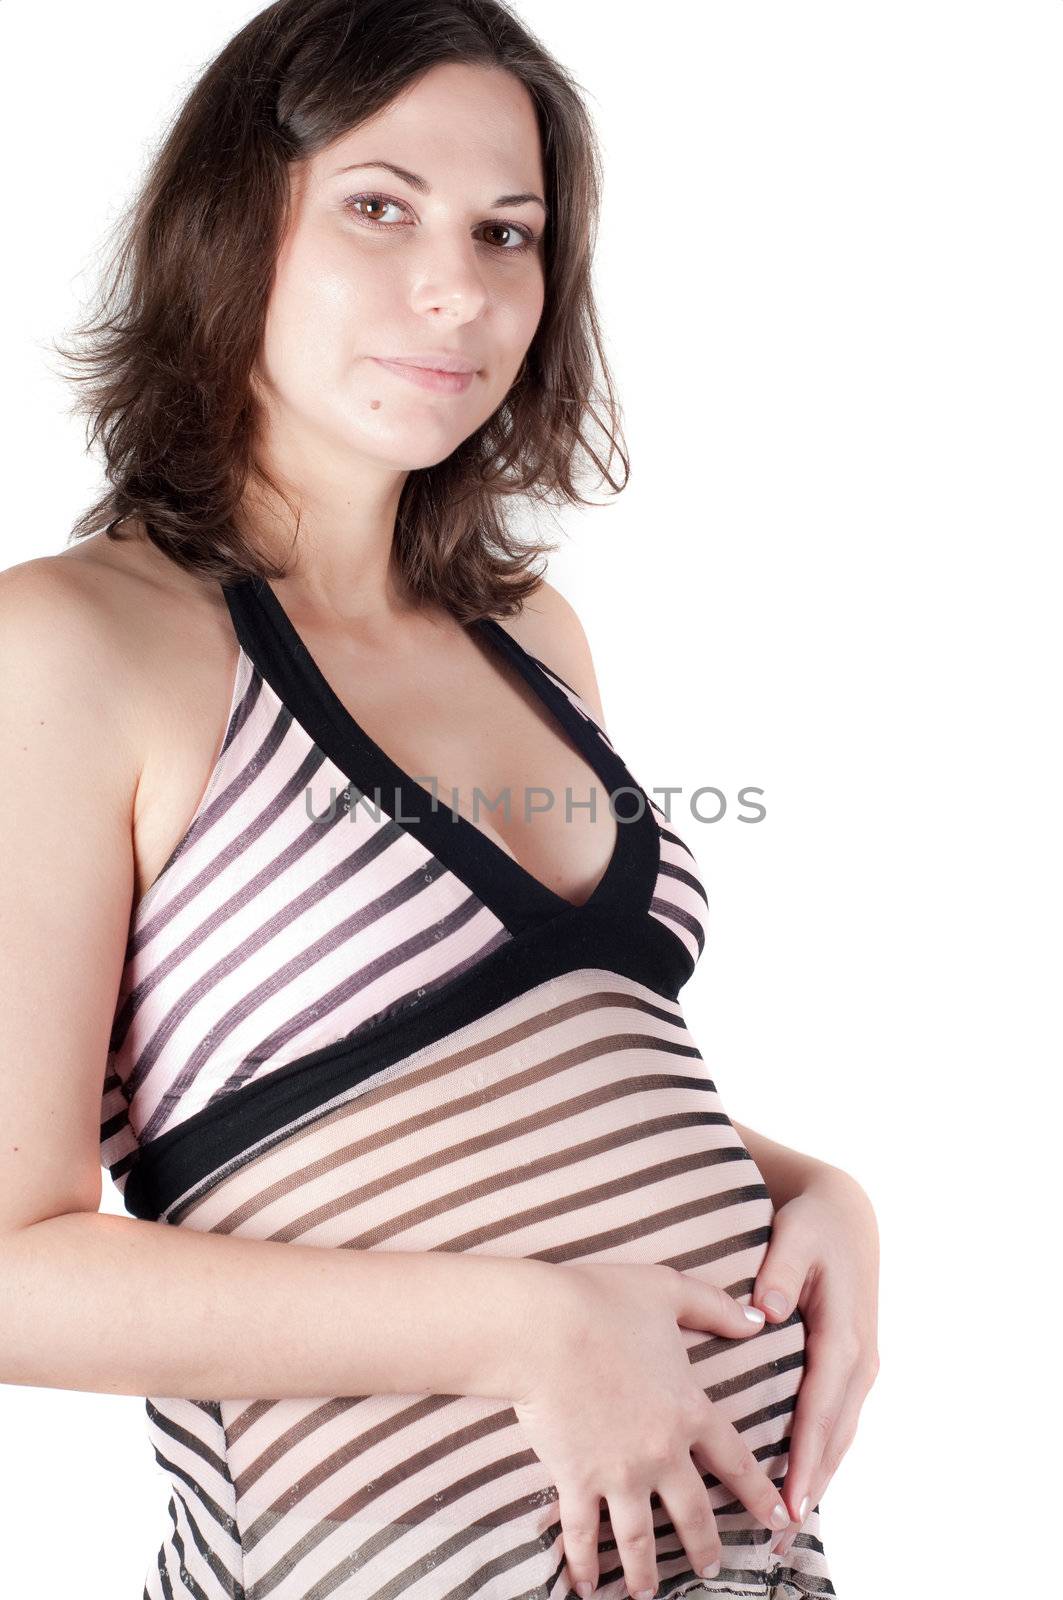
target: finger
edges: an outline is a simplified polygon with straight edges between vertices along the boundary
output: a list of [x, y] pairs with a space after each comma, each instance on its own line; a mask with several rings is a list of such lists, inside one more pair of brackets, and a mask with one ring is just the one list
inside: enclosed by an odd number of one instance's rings
[[782, 1492], [793, 1521], [801, 1523], [807, 1515], [808, 1507], [801, 1509], [805, 1497], [811, 1495], [812, 1482], [820, 1468], [824, 1453], [847, 1403], [852, 1380], [855, 1374], [855, 1357], [848, 1354], [826, 1329], [810, 1337], [805, 1348], [805, 1367], [797, 1392], [789, 1443], [787, 1470]]
[[657, 1588], [656, 1540], [649, 1489], [638, 1492], [631, 1489], [606, 1493], [610, 1519], [629, 1594], [636, 1600], [652, 1600]]
[[[591, 1595], [597, 1587], [599, 1578], [600, 1496], [583, 1484], [566, 1483], [564, 1487], [558, 1485], [560, 1516], [564, 1553], [570, 1579], [570, 1587], [585, 1597]], [[580, 1585], [590, 1585], [584, 1591]]]
[[786, 1528], [791, 1520], [788, 1511], [771, 1479], [733, 1426], [716, 1407], [710, 1404], [692, 1446], [714, 1475], [729, 1487], [737, 1498], [767, 1527], [776, 1532]]
[[657, 1492], [670, 1517], [693, 1570], [704, 1578], [718, 1576], [721, 1565], [721, 1542], [707, 1487], [692, 1458], [688, 1455], [686, 1468], [680, 1464], [676, 1470], [666, 1475], [662, 1474], [657, 1487]]
[[[791, 1529], [780, 1536], [781, 1541], [777, 1546], [773, 1543], [771, 1549], [772, 1553], [782, 1558], [788, 1554], [798, 1534], [802, 1530], [804, 1523], [799, 1527], [791, 1526]], [[811, 1508], [808, 1515], [812, 1515]]]
[[[857, 1429], [859, 1415], [867, 1390], [861, 1384], [858, 1375], [854, 1374], [839, 1412], [837, 1423], [829, 1439], [825, 1441], [820, 1460], [807, 1490], [808, 1506], [799, 1506], [795, 1524], [771, 1544], [774, 1552], [785, 1555], [813, 1509], [818, 1508], [823, 1492], [851, 1444]], [[785, 1494], [790, 1473], [783, 1485]]]
[[822, 1495], [829, 1481], [829, 1475], [825, 1480], [821, 1478], [817, 1480], [815, 1491], [811, 1497], [812, 1503], [803, 1523], [791, 1526], [789, 1530], [780, 1535], [778, 1545], [774, 1540], [771, 1547], [772, 1553], [782, 1557], [786, 1556], [798, 1538], [806, 1531], [809, 1520], [813, 1514], [819, 1515]]
[[765, 1325], [764, 1311], [736, 1298], [724, 1288], [677, 1270], [674, 1274], [672, 1284], [674, 1292], [673, 1311], [678, 1324], [695, 1330], [716, 1332], [723, 1337], [743, 1337], [762, 1330]]
[[771, 1247], [761, 1264], [752, 1295], [753, 1303], [763, 1308], [773, 1324], [787, 1320], [798, 1302], [808, 1274], [808, 1262], [794, 1259], [792, 1245], [788, 1256], [783, 1248], [780, 1234], [776, 1230], [772, 1243], [776, 1248], [774, 1254]]

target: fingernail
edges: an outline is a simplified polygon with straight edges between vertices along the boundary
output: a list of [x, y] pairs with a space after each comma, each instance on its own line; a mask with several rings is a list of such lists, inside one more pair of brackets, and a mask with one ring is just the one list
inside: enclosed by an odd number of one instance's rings
[[654, 1589], [649, 1589], [635, 1593], [634, 1600], [654, 1600], [654, 1596], [656, 1592]]
[[764, 1306], [780, 1315], [784, 1314], [787, 1309], [787, 1303], [781, 1292], [770, 1290], [760, 1297]]
[[744, 1306], [743, 1309], [744, 1314], [747, 1319], [758, 1324], [762, 1324], [765, 1319], [764, 1312], [759, 1308], [751, 1306]]
[[701, 1570], [700, 1576], [707, 1578], [711, 1578], [717, 1576], [721, 1570], [721, 1561], [719, 1559], [711, 1565]]
[[807, 1516], [810, 1505], [810, 1497], [806, 1494], [802, 1499], [798, 1511], [798, 1521], [803, 1522]]
[[587, 1580], [576, 1584], [577, 1592], [582, 1600], [589, 1600], [594, 1591], [593, 1587]]
[[771, 1516], [771, 1524], [778, 1529], [786, 1528], [789, 1524], [791, 1519], [784, 1505], [780, 1501], [773, 1509]]

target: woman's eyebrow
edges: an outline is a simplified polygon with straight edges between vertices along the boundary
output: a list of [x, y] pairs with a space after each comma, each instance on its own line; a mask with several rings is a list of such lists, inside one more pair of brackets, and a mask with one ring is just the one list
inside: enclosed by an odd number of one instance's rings
[[[371, 160], [347, 165], [335, 170], [332, 177], [348, 171], [366, 167], [379, 167], [390, 171], [419, 192], [431, 193], [430, 186], [426, 179], [394, 164], [383, 160]], [[544, 200], [536, 193], [524, 193], [501, 195], [492, 202], [493, 206], [515, 205], [530, 202], [536, 203], [542, 207], [544, 214], [548, 214], [548, 209]]]

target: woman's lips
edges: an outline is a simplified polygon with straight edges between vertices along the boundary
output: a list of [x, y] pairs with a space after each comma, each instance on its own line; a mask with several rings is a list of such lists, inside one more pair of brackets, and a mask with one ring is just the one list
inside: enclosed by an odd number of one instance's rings
[[460, 394], [466, 391], [476, 376], [474, 372], [454, 373], [378, 358], [370, 358], [383, 367], [421, 388], [432, 392], [444, 394]]

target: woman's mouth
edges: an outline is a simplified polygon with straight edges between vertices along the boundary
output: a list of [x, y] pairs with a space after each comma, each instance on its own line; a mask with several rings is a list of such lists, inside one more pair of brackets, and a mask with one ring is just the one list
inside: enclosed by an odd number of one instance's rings
[[435, 393], [456, 395], [466, 392], [476, 375], [475, 371], [457, 372], [442, 370], [401, 361], [372, 357], [374, 362], [421, 388]]

